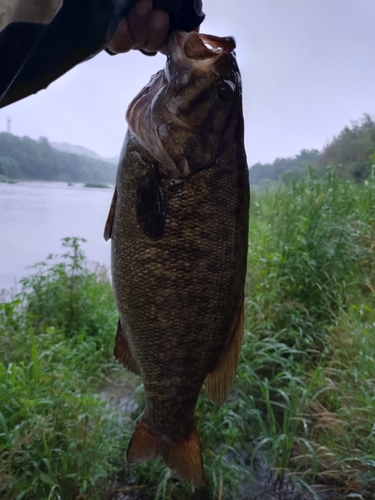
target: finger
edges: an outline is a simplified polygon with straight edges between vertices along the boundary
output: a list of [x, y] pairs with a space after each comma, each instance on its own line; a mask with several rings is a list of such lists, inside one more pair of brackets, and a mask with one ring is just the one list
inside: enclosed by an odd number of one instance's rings
[[165, 48], [168, 32], [169, 26], [169, 16], [167, 12], [159, 9], [155, 9], [152, 13], [151, 17], [150, 24], [149, 32], [146, 44], [143, 46], [144, 51], [151, 52], [159, 51]]
[[150, 21], [152, 13], [152, 0], [137, 0], [137, 2], [127, 17], [128, 21], [129, 28], [133, 39], [134, 40], [133, 49], [138, 49], [143, 48], [147, 40], [150, 25]]
[[122, 53], [130, 51], [133, 47], [134, 43], [128, 24], [127, 20], [126, 18], [122, 18], [119, 23], [116, 31], [109, 44], [108, 45], [107, 49], [114, 54], [118, 53]]

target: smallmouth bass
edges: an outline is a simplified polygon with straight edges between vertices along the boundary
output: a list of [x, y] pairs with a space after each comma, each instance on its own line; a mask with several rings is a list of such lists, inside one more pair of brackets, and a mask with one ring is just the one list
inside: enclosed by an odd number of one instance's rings
[[144, 380], [146, 407], [132, 437], [127, 452], [128, 463], [136, 463], [160, 457], [183, 479], [200, 488], [203, 480], [201, 444], [195, 428], [194, 411], [203, 382], [209, 398], [220, 405], [224, 402], [235, 378], [243, 336], [244, 292], [248, 242], [249, 180], [244, 143], [241, 78], [234, 54], [235, 39], [177, 31], [171, 35], [166, 67], [157, 73], [131, 103], [127, 112], [129, 128], [121, 154], [115, 190], [104, 234], [106, 239], [111, 238], [113, 287], [120, 315], [114, 354], [117, 360]]

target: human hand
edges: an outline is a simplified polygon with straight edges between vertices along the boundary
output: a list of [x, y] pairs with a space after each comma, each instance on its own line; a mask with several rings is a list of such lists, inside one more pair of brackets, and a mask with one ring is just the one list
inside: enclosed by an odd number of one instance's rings
[[144, 53], [152, 55], [158, 51], [166, 54], [166, 42], [169, 26], [169, 14], [165, 11], [158, 9], [153, 9], [152, 0], [137, 0], [136, 4], [129, 14], [120, 21], [115, 33], [107, 47], [107, 51], [111, 54], [124, 53], [133, 49], [140, 50]]

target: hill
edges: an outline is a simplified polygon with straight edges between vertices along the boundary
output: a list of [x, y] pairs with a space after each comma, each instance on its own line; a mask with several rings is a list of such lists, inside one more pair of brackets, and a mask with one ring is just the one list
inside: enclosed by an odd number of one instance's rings
[[[27, 137], [19, 137], [6, 133], [0, 133], [0, 178], [21, 179], [53, 180], [71, 182], [96, 183], [115, 183], [117, 158], [104, 159], [92, 150], [81, 146], [64, 143], [49, 143], [46, 138], [40, 138], [37, 142]], [[316, 169], [318, 173], [323, 173], [325, 167], [339, 165], [339, 174], [343, 177], [352, 179], [358, 182], [364, 180], [370, 175], [371, 165], [375, 163], [375, 121], [371, 115], [365, 114], [363, 118], [344, 128], [322, 151], [303, 149], [295, 157], [283, 158], [278, 158], [272, 163], [258, 163], [250, 167], [250, 179], [253, 185], [271, 182], [280, 182], [285, 177], [298, 177], [311, 166]]]
[[50, 142], [51, 146], [56, 149], [65, 152], [77, 154], [82, 155], [110, 163], [114, 163], [117, 165], [119, 157], [115, 156], [110, 158], [106, 158], [99, 155], [94, 151], [88, 148], [82, 146], [69, 144], [70, 143], [64, 143]]
[[117, 169], [116, 165], [99, 159], [89, 157], [85, 155], [60, 151], [52, 147], [46, 138], [41, 138], [37, 141], [33, 140], [28, 137], [20, 137], [7, 133], [0, 133], [0, 176], [10, 179], [45, 180], [52, 181], [104, 183], [114, 183]]

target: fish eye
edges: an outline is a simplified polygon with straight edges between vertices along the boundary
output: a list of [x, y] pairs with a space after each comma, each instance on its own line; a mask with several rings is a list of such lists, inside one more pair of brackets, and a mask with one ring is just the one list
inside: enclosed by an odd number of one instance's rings
[[216, 88], [217, 94], [222, 101], [226, 102], [230, 102], [233, 98], [235, 93], [236, 87], [234, 83], [232, 81], [228, 80], [223, 80], [218, 83], [218, 84]]

